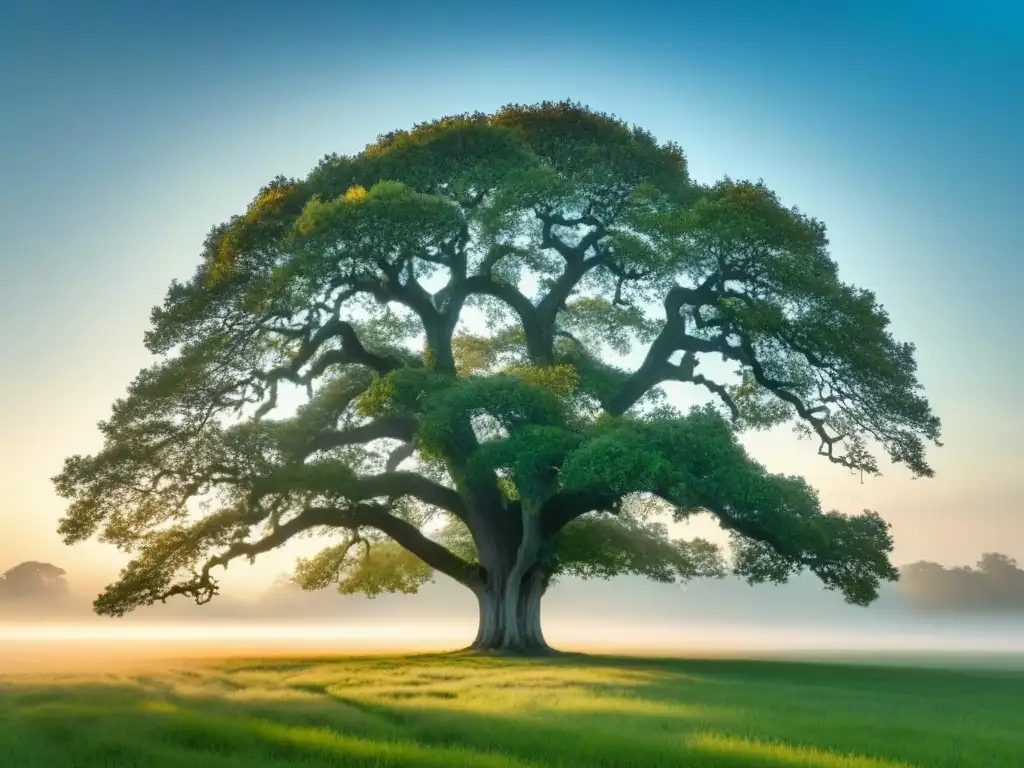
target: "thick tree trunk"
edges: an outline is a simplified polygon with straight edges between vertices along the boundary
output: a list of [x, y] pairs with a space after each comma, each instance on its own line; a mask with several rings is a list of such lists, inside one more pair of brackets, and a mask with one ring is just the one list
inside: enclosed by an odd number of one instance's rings
[[535, 568], [525, 577], [520, 592], [519, 619], [520, 617], [522, 638], [529, 649], [544, 650], [549, 648], [543, 634], [541, 624], [541, 601], [546, 590], [547, 584], [546, 576], [539, 568]]
[[[543, 537], [540, 527], [539, 510], [532, 510], [532, 514], [515, 515], [493, 521], [475, 521], [479, 524], [471, 528], [479, 552], [483, 581], [472, 586], [479, 608], [479, 622], [477, 635], [469, 649], [473, 651], [531, 655], [541, 655], [553, 652], [546, 642], [541, 627], [541, 601], [548, 584], [547, 574], [538, 559]], [[504, 529], [495, 529], [492, 525], [504, 525]]]
[[[493, 584], [477, 591], [479, 614], [478, 632], [470, 650], [479, 651], [498, 651], [523, 655], [546, 654], [552, 652], [545, 639], [541, 627], [541, 601], [546, 588], [546, 578], [539, 569], [533, 569], [521, 582], [517, 589], [509, 589], [507, 585]], [[514, 595], [514, 602], [509, 602], [509, 595]]]
[[486, 587], [477, 592], [479, 611], [479, 622], [477, 634], [473, 644], [469, 647], [473, 650], [492, 650], [500, 647], [503, 639], [504, 614], [499, 596], [493, 589]]
[[532, 650], [536, 638], [530, 637], [539, 633], [539, 601], [536, 613], [537, 624], [535, 629], [529, 625], [532, 603], [530, 597], [532, 578], [531, 574], [537, 570], [537, 556], [541, 545], [538, 516], [524, 511], [522, 536], [518, 550], [516, 560], [504, 584], [503, 606], [504, 626], [503, 650], [515, 653], [528, 652]]

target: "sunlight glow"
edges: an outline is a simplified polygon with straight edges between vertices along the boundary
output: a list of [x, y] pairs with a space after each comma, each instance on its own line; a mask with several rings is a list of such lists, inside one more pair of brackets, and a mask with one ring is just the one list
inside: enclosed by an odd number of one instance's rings
[[[898, 622], [885, 626], [871, 624], [860, 628], [805, 625], [761, 626], [733, 623], [678, 625], [602, 625], [552, 620], [545, 623], [545, 633], [554, 645], [568, 649], [649, 651], [670, 654], [712, 651], [718, 653], [757, 652], [882, 652], [889, 651], [954, 652], [1019, 652], [1024, 646], [1024, 624], [1017, 622], [984, 622], [971, 626], [955, 620], [932, 619]], [[170, 645], [186, 651], [192, 646], [283, 647], [332, 648], [342, 652], [377, 648], [433, 650], [439, 648], [458, 648], [469, 644], [476, 628], [470, 619], [455, 622], [402, 624], [383, 622], [372, 624], [297, 625], [228, 623], [195, 625], [181, 624], [0, 624], [0, 645], [36, 642], [65, 644]]]

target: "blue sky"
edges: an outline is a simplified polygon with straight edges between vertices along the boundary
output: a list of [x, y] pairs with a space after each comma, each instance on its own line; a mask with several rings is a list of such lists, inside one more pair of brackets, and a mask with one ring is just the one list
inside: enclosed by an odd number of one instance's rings
[[0, 566], [20, 555], [110, 573], [120, 561], [96, 544], [64, 551], [54, 530], [62, 509], [48, 482], [67, 454], [97, 448], [95, 425], [147, 358], [141, 343], [151, 305], [160, 302], [169, 280], [192, 273], [206, 230], [235, 213], [275, 174], [304, 175], [326, 152], [355, 152], [379, 133], [450, 113], [568, 97], [617, 114], [683, 146], [697, 179], [762, 178], [788, 202], [824, 220], [845, 277], [875, 290], [891, 313], [898, 336], [917, 342], [923, 380], [946, 426], [946, 447], [935, 452], [936, 480], [913, 482], [899, 469], [861, 485], [784, 432], [753, 437], [750, 447], [773, 468], [809, 475], [831, 507], [879, 509], [894, 525], [898, 561], [923, 558], [962, 564], [993, 548], [1024, 559], [1023, 417], [1017, 393], [1024, 373], [1024, 263], [1019, 225], [1024, 195], [1024, 9], [1011, 2], [881, 2], [574, 3], [433, 3], [52, 3], [9, 0], [0, 7], [0, 297], [0, 483]]

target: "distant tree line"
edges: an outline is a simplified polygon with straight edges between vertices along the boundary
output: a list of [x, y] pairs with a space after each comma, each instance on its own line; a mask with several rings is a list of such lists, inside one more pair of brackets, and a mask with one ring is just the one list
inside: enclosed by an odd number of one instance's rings
[[53, 564], [35, 561], [25, 561], [0, 574], [0, 603], [13, 603], [39, 605], [51, 604], [62, 601], [70, 596], [65, 571]]
[[[901, 567], [898, 589], [914, 608], [933, 611], [986, 613], [1024, 614], [1024, 569], [1015, 559], [1001, 553], [985, 553], [975, 566], [947, 567], [931, 561], [921, 561]], [[50, 562], [26, 561], [0, 573], [0, 606], [21, 610], [66, 604], [70, 595], [66, 571]], [[308, 594], [288, 575], [282, 575], [258, 602], [261, 608], [287, 613], [297, 611], [304, 613], [315, 607], [322, 610], [331, 605], [338, 596], [327, 591], [323, 594]], [[228, 614], [245, 614], [253, 607], [242, 603], [223, 606]]]
[[985, 553], [974, 567], [946, 567], [934, 562], [921, 561], [902, 567], [899, 581], [900, 589], [916, 607], [929, 610], [986, 613], [1024, 613], [1024, 571], [1013, 558], [997, 553]]

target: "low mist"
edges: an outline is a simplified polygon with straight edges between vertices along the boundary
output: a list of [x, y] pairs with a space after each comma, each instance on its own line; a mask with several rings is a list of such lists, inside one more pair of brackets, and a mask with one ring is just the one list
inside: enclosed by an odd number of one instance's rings
[[[748, 585], [735, 578], [701, 581], [682, 586], [658, 584], [635, 578], [618, 578], [609, 582], [568, 579], [553, 586], [543, 605], [545, 634], [554, 646], [567, 650], [694, 655], [950, 655], [1024, 654], [1024, 615], [1010, 611], [984, 613], [923, 607], [899, 585], [887, 585], [878, 601], [866, 608], [844, 604], [840, 595], [823, 590], [818, 579], [804, 575], [785, 585]], [[429, 651], [455, 649], [469, 644], [476, 630], [476, 600], [465, 588], [441, 577], [414, 595], [342, 596], [330, 590], [306, 592], [283, 580], [259, 597], [248, 602], [226, 594], [201, 607], [182, 598], [142, 609], [122, 619], [94, 616], [89, 599], [73, 594], [51, 604], [7, 606], [0, 616], [0, 672], [73, 670], [103, 657], [105, 664], [166, 657]]]

